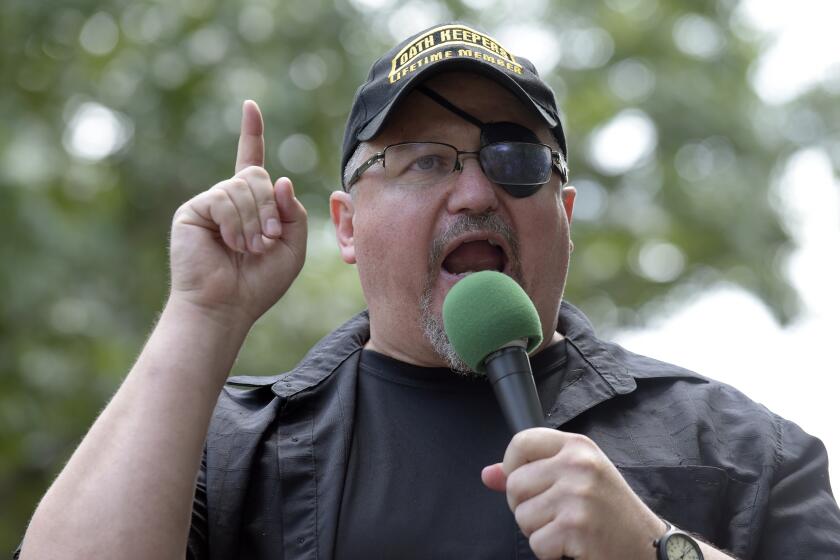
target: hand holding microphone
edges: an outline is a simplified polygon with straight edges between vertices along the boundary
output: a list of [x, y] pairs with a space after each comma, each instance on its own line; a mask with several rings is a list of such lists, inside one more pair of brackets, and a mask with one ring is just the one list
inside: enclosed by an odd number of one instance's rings
[[449, 292], [443, 306], [444, 325], [453, 347], [462, 359], [477, 372], [486, 372], [513, 435], [502, 462], [486, 467], [481, 478], [488, 488], [504, 493], [516, 521], [538, 558], [650, 558], [655, 553], [651, 543], [665, 532], [665, 525], [635, 494], [613, 464], [593, 441], [585, 436], [546, 428], [527, 354], [539, 346], [542, 340], [539, 317], [528, 296], [511, 278], [495, 271], [483, 271], [471, 275], [457, 283]]

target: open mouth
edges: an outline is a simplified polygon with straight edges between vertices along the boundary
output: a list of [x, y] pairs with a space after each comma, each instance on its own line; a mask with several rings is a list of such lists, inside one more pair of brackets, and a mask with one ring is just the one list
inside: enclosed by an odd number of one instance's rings
[[441, 266], [444, 272], [456, 276], [464, 276], [473, 272], [488, 270], [494, 270], [500, 272], [505, 272], [509, 260], [503, 244], [499, 240], [491, 238], [474, 238], [464, 239], [455, 242], [446, 254]]

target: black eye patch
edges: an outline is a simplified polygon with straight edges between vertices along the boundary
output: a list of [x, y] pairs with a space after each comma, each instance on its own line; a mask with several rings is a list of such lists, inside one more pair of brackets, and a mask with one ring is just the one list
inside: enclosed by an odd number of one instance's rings
[[[509, 142], [516, 142], [532, 144], [541, 144], [540, 140], [533, 131], [519, 124], [510, 122], [496, 122], [481, 124], [480, 144], [482, 152], [481, 163], [486, 174], [499, 176], [496, 182], [510, 195], [517, 198], [527, 197], [537, 192], [545, 181], [540, 178], [538, 184], [514, 184], [505, 182], [504, 176], [516, 174], [516, 167], [520, 170], [533, 167], [529, 162], [514, 151], [483, 150], [486, 147], [495, 144]], [[550, 174], [551, 161], [549, 153], [549, 161], [541, 163], [540, 167], [547, 165]], [[493, 172], [494, 168], [503, 172]]]

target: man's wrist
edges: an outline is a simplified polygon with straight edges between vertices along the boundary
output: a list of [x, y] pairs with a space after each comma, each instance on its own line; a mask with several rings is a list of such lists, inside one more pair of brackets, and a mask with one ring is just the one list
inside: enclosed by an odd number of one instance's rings
[[660, 543], [669, 533], [678, 532], [689, 537], [695, 544], [699, 553], [699, 557], [703, 560], [737, 560], [736, 557], [713, 546], [707, 542], [700, 536], [689, 533], [675, 526], [664, 520], [661, 520], [667, 525], [667, 529], [663, 532], [661, 536], [654, 545], [654, 558], [660, 558], [659, 550]]
[[169, 320], [175, 320], [182, 324], [192, 324], [199, 325], [208, 330], [208, 334], [216, 333], [227, 336], [240, 336], [243, 340], [255, 321], [247, 316], [243, 310], [234, 307], [214, 308], [196, 303], [184, 296], [171, 293], [161, 313], [160, 321]]
[[[210, 388], [211, 393], [217, 392], [227, 377], [250, 329], [250, 323], [195, 305], [191, 302], [171, 297], [167, 302], [138, 360], [138, 365], [150, 361], [153, 367], [147, 371], [176, 371], [182, 382], [197, 382]], [[173, 367], [161, 368], [160, 363], [166, 363]], [[215, 379], [216, 382], [205, 385], [208, 379]]]
[[[657, 516], [655, 516], [656, 521], [652, 532], [646, 535], [644, 546], [645, 553], [642, 557], [647, 559], [654, 560], [658, 559], [658, 549], [661, 539], [672, 529], [672, 525], [665, 520]], [[650, 538], [652, 533], [653, 538]]]

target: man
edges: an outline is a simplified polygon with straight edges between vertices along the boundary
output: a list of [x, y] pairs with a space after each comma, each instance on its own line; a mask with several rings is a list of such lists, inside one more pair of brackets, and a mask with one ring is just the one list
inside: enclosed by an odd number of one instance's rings
[[[175, 214], [171, 245], [172, 289], [160, 320], [131, 372], [39, 505], [22, 544], [23, 558], [106, 557], [190, 557], [203, 558], [455, 557], [607, 559], [837, 558], [840, 554], [840, 514], [828, 485], [825, 450], [817, 440], [728, 387], [598, 340], [581, 313], [561, 300], [571, 251], [570, 228], [575, 192], [567, 183], [565, 138], [552, 94], [527, 60], [514, 56], [489, 36], [457, 23], [431, 28], [401, 43], [376, 63], [354, 101], [343, 148], [344, 189], [331, 195], [330, 207], [342, 259], [357, 266], [368, 309], [323, 339], [292, 372], [269, 378], [237, 378], [215, 401], [251, 324], [283, 295], [304, 264], [307, 216], [287, 177], [272, 183], [263, 165], [262, 121], [256, 103], [245, 102], [235, 175], [185, 203]], [[540, 315], [544, 341], [531, 358], [548, 427], [526, 430], [510, 438], [486, 382], [473, 376], [451, 350], [441, 325], [441, 305], [449, 289], [469, 272], [493, 268], [511, 276], [525, 289]]]

